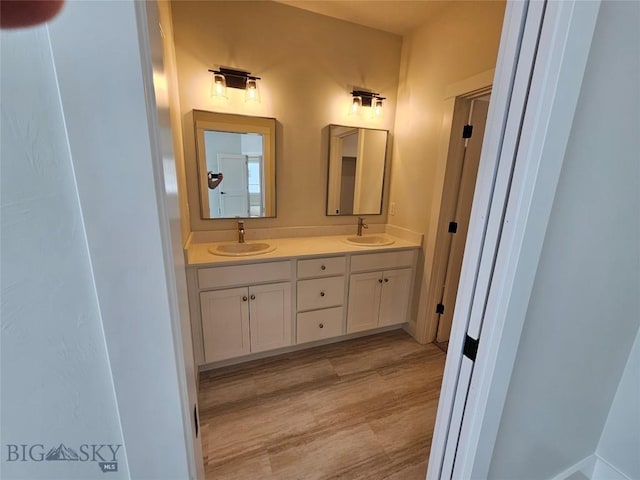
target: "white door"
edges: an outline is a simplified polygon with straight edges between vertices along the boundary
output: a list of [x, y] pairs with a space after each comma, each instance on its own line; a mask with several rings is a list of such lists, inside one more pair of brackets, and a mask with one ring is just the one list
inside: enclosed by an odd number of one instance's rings
[[462, 171], [456, 186], [457, 196], [454, 218], [450, 219], [455, 223], [455, 228], [449, 228], [450, 241], [449, 253], [441, 301], [444, 311], [439, 315], [436, 341], [441, 342], [448, 341], [450, 335], [464, 251], [477, 175], [489, 104], [489, 99], [472, 99], [468, 125], [472, 126], [471, 136], [466, 141], [462, 153]]
[[347, 332], [351, 333], [375, 328], [378, 324], [382, 284], [382, 272], [372, 272], [351, 275], [350, 280], [347, 325]]
[[406, 269], [389, 270], [384, 272], [380, 301], [378, 326], [398, 324], [406, 322], [411, 282], [412, 268], [404, 268]]
[[205, 362], [212, 362], [226, 359], [250, 353], [250, 347], [248, 289], [245, 287], [207, 292], [202, 292], [200, 296]]
[[250, 311], [251, 353], [258, 352], [291, 345], [291, 283], [280, 283], [249, 287]]
[[224, 178], [217, 189], [220, 200], [220, 217], [225, 218], [241, 217], [244, 218], [249, 216], [248, 166], [248, 161], [247, 156], [235, 154], [218, 154], [218, 159], [219, 171], [223, 173]]
[[569, 135], [588, 53], [600, 2], [567, 1], [561, 2], [508, 2], [490, 108], [473, 205], [454, 319], [427, 473], [427, 479], [487, 478], [493, 450], [529, 298]]

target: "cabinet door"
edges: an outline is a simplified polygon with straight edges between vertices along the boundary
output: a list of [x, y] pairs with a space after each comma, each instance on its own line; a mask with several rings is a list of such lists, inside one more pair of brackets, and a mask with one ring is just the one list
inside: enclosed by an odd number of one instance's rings
[[258, 352], [291, 345], [291, 284], [287, 282], [249, 287], [249, 295], [251, 343], [251, 352]]
[[382, 290], [380, 303], [379, 326], [398, 324], [406, 322], [411, 283], [412, 268], [389, 270], [384, 272], [383, 277]]
[[382, 285], [382, 272], [374, 272], [350, 275], [347, 326], [347, 333], [351, 333], [371, 329], [377, 327]]
[[226, 359], [250, 353], [249, 314], [248, 289], [245, 287], [207, 292], [202, 292], [200, 296], [205, 362], [212, 362]]

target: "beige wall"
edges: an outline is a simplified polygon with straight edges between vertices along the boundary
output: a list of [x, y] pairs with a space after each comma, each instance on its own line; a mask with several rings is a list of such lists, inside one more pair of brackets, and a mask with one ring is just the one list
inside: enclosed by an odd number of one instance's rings
[[[438, 151], [442, 132], [446, 87], [495, 67], [505, 6], [505, 2], [475, 1], [454, 2], [427, 24], [405, 37], [403, 45], [393, 150], [390, 201], [396, 203], [396, 214], [388, 218], [389, 223], [425, 234], [424, 267], [421, 278], [428, 279], [432, 262], [435, 230], [438, 220], [444, 168]], [[418, 282], [422, 304], [417, 319], [424, 322], [427, 281]]]
[[[195, 153], [192, 122], [189, 113], [194, 109], [271, 117], [279, 121], [277, 177], [277, 218], [248, 220], [248, 228], [352, 224], [354, 217], [329, 217], [325, 216], [328, 153], [327, 149], [328, 137], [325, 127], [329, 124], [351, 125], [393, 130], [402, 40], [398, 36], [323, 16], [273, 2], [229, 2], [175, 1], [172, 7], [187, 176], [191, 185], [195, 182]], [[223, 65], [248, 70], [260, 77], [261, 104], [251, 108], [244, 103], [243, 91], [229, 89], [228, 103], [216, 102], [210, 98], [210, 75], [206, 70]], [[350, 99], [349, 93], [353, 87], [364, 87], [380, 92], [386, 97], [384, 117], [380, 120], [365, 118], [354, 119], [348, 115]], [[197, 190], [190, 188], [189, 197], [192, 230], [216, 230], [233, 228], [233, 220], [215, 220], [203, 222], [199, 218]], [[367, 217], [369, 223], [386, 223], [386, 208], [382, 215]]]
[[[179, 208], [180, 208], [181, 230], [183, 244], [187, 241], [190, 231], [190, 218], [187, 200], [187, 186], [186, 182], [180, 109], [180, 103], [178, 89], [178, 82], [171, 9], [169, 0], [159, 0], [158, 5], [158, 12], [163, 34], [163, 60], [165, 71], [173, 142], [173, 149], [175, 160], [175, 172], [177, 177]], [[170, 168], [170, 165], [165, 165], [165, 169]]]

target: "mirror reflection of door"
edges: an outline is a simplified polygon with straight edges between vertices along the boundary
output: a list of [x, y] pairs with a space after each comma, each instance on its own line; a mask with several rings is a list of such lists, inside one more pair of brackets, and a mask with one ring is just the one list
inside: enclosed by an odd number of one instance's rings
[[208, 190], [209, 218], [257, 217], [265, 215], [265, 188], [263, 175], [264, 167], [262, 152], [263, 148], [263, 137], [257, 134], [225, 132], [210, 130], [205, 130], [204, 135], [206, 162], [206, 170], [215, 173], [222, 173], [224, 177], [221, 183], [215, 188]]
[[224, 174], [224, 178], [218, 187], [212, 191], [214, 198], [213, 207], [218, 206], [218, 210], [220, 218], [233, 217], [247, 217], [249, 213], [249, 201], [247, 155], [229, 154], [224, 153], [217, 156], [218, 170]]
[[371, 129], [330, 125], [328, 189], [327, 194], [327, 215], [349, 215], [380, 214], [382, 209], [382, 194], [384, 186], [387, 134], [386, 130]]
[[347, 215], [353, 215], [354, 211], [354, 199], [356, 183], [356, 169], [358, 150], [358, 141], [359, 135], [357, 130], [341, 138], [342, 142], [341, 174], [340, 195], [340, 214]]

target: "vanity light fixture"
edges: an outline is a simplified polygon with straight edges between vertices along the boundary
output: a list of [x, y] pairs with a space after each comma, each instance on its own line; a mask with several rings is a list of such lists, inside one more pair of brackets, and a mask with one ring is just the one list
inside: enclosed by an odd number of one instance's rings
[[246, 83], [245, 98], [245, 102], [255, 102], [260, 103], [260, 96], [256, 79], [249, 78]]
[[362, 97], [360, 96], [354, 95], [353, 98], [351, 108], [351, 114], [355, 114], [359, 113], [362, 107]]
[[226, 80], [223, 74], [216, 74], [214, 73], [212, 78], [211, 91], [211, 97], [227, 98], [227, 91]]
[[364, 90], [354, 90], [351, 92], [352, 98], [351, 114], [358, 114], [362, 109], [362, 107], [370, 107], [372, 117], [377, 118], [381, 117], [383, 112], [383, 101], [386, 99], [378, 93]]
[[211, 97], [218, 97], [227, 98], [227, 87], [245, 90], [245, 102], [260, 102], [260, 98], [257, 81], [261, 77], [253, 76], [247, 71], [221, 67], [217, 70], [209, 70], [212, 74], [212, 78]]

